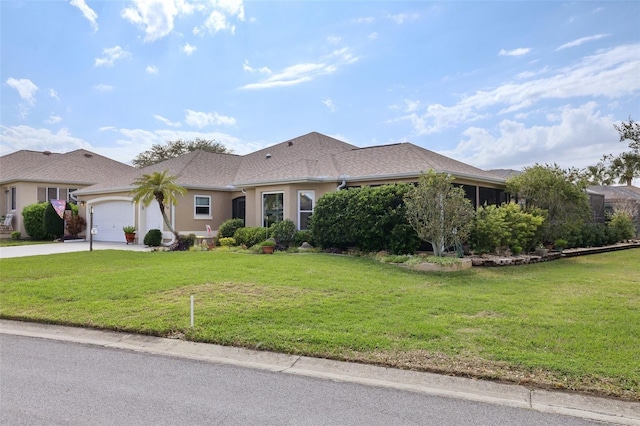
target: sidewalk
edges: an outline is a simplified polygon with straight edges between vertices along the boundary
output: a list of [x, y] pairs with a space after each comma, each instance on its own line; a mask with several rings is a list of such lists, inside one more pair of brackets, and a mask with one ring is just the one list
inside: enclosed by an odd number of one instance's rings
[[[47, 244], [34, 244], [15, 246], [0, 247], [0, 259], [41, 255], [85, 251], [90, 251], [90, 243], [87, 241], [77, 241], [72, 242], [58, 242]], [[124, 242], [93, 242], [92, 246], [93, 250], [118, 250], [141, 251], [150, 251], [152, 249], [141, 244], [127, 244]]]
[[528, 388], [524, 386], [440, 375], [359, 364], [252, 350], [141, 335], [16, 321], [0, 320], [0, 333], [72, 342], [198, 360], [207, 362], [228, 364], [277, 372], [398, 389], [402, 390], [535, 410], [543, 412], [554, 413], [617, 424], [640, 426], [640, 403], [564, 392]]

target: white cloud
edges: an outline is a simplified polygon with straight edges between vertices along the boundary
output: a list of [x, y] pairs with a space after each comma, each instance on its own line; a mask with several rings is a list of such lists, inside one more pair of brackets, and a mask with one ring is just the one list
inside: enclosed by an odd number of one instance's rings
[[187, 43], [180, 49], [184, 52], [189, 56], [193, 54], [197, 49], [197, 47], [195, 46], [193, 46], [188, 43]]
[[146, 68], [146, 72], [149, 74], [158, 74], [159, 71], [157, 67], [153, 65], [148, 65]]
[[512, 50], [508, 51], [504, 49], [501, 49], [498, 54], [498, 55], [503, 56], [520, 56], [525, 55], [531, 51], [531, 49], [529, 48], [519, 48]]
[[605, 154], [622, 152], [625, 148], [623, 144], [616, 144], [619, 136], [611, 124], [615, 121], [611, 116], [601, 115], [595, 102], [589, 102], [576, 108], [566, 106], [549, 115], [547, 124], [527, 127], [524, 123], [512, 120], [502, 120], [496, 129], [492, 130], [478, 127], [469, 127], [463, 132], [464, 138], [453, 151], [442, 153], [482, 168], [512, 168], [517, 169], [537, 163], [556, 163], [562, 167], [577, 167], [582, 168], [594, 164]]
[[556, 49], [556, 51], [565, 50], [563, 49], [579, 46], [585, 43], [592, 41], [598, 40], [608, 36], [608, 34], [599, 34], [595, 35], [581, 38], [564, 44], [560, 46]]
[[250, 73], [257, 72], [262, 73], [271, 74], [272, 72], [268, 67], [254, 68], [249, 65], [249, 61], [245, 60], [243, 63], [243, 70], [247, 72], [252, 72]]
[[91, 149], [90, 145], [82, 139], [73, 137], [66, 128], [61, 129], [55, 133], [48, 129], [43, 128], [37, 129], [25, 125], [15, 126], [6, 126], [0, 125], [0, 154], [5, 155], [9, 153], [21, 150], [32, 150], [41, 151], [48, 150], [54, 152], [68, 152], [80, 148]]
[[340, 43], [342, 39], [338, 36], [336, 36], [330, 35], [332, 36], [328, 36], [326, 39], [329, 44], [331, 44], [335, 45]]
[[362, 17], [351, 20], [353, 23], [362, 24], [370, 24], [374, 22], [375, 20], [375, 18], [371, 17]]
[[27, 79], [16, 79], [12, 77], [6, 80], [6, 84], [11, 87], [18, 91], [19, 96], [33, 106], [35, 102], [35, 94], [38, 90], [38, 88], [31, 80]]
[[95, 58], [94, 67], [103, 66], [112, 67], [116, 60], [122, 59], [130, 56], [130, 53], [126, 51], [117, 45], [111, 48], [104, 48], [103, 50], [104, 58]]
[[411, 121], [416, 132], [421, 135], [428, 134], [482, 119], [492, 114], [487, 110], [497, 107], [502, 108], [498, 114], [515, 113], [532, 106], [543, 100], [553, 99], [558, 100], [583, 97], [605, 97], [613, 99], [618, 97], [631, 96], [640, 92], [640, 81], [637, 77], [640, 72], [640, 59], [636, 53], [640, 48], [640, 44], [618, 46], [614, 48], [597, 52], [572, 65], [554, 70], [547, 70], [548, 77], [528, 80], [516, 83], [507, 82], [493, 89], [480, 90], [470, 95], [462, 97], [456, 104], [449, 106], [438, 104], [430, 104], [421, 111], [415, 111], [398, 119]]
[[419, 14], [415, 13], [414, 14], [410, 14], [400, 13], [401, 14], [397, 14], [389, 15], [386, 17], [392, 20], [398, 24], [403, 24], [405, 21], [410, 20], [414, 20], [419, 18]]
[[371, 40], [376, 40], [378, 37], [378, 33], [376, 32], [372, 32], [374, 33], [369, 34], [368, 38]]
[[191, 126], [202, 128], [207, 126], [216, 125], [226, 125], [231, 126], [235, 125], [235, 118], [221, 115], [216, 112], [211, 113], [199, 112], [191, 110], [186, 110], [185, 122]]
[[174, 30], [177, 19], [197, 12], [206, 17], [202, 25], [193, 28], [193, 34], [203, 36], [206, 29], [213, 33], [224, 30], [235, 33], [235, 25], [231, 23], [229, 19], [234, 18], [239, 21], [244, 21], [244, 8], [242, 0], [212, 0], [207, 2], [182, 0], [133, 0], [133, 5], [122, 10], [121, 16], [126, 20], [142, 28], [145, 33], [144, 42], [153, 42], [166, 36]]
[[343, 48], [335, 51], [325, 57], [324, 62], [316, 63], [303, 63], [290, 66], [278, 73], [274, 74], [260, 82], [248, 84], [241, 87], [243, 89], [261, 89], [296, 85], [310, 81], [319, 76], [329, 74], [336, 72], [338, 68], [355, 62], [359, 59], [351, 53], [348, 48]]
[[89, 7], [84, 0], [70, 0], [70, 5], [77, 7], [81, 11], [83, 15], [91, 24], [92, 28], [96, 31], [98, 30], [98, 26], [97, 21], [98, 16], [96, 12]]
[[324, 99], [326, 100], [322, 100], [322, 102], [331, 112], [335, 112], [336, 108], [336, 106], [333, 101], [332, 99]]
[[59, 101], [60, 101], [58, 94], [55, 89], [51, 88], [50, 88], [48, 92], [49, 96]]
[[162, 116], [158, 115], [153, 115], [154, 118], [159, 121], [163, 123], [168, 126], [173, 127], [180, 127], [182, 123], [178, 122], [172, 122], [166, 118]]
[[54, 124], [59, 122], [63, 120], [62, 117], [58, 116], [59, 115], [52, 114], [46, 121], [45, 119], [45, 123], [50, 124]]
[[99, 92], [103, 92], [103, 93], [112, 91], [114, 88], [115, 87], [110, 85], [104, 84], [99, 84], [92, 87]]

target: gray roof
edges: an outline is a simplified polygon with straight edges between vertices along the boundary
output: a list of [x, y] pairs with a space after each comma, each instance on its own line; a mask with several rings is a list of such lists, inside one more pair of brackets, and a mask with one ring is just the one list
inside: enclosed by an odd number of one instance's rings
[[488, 170], [488, 172], [494, 175], [504, 179], [508, 179], [512, 177], [517, 176], [523, 173], [524, 172], [512, 169], [490, 169], [492, 170]]
[[83, 149], [79, 149], [68, 153], [54, 153], [47, 151], [41, 152], [24, 150], [5, 155], [0, 158], [0, 183], [21, 182], [43, 182], [88, 185], [94, 184], [110, 178], [115, 175], [129, 173], [134, 169], [133, 167]]
[[640, 201], [640, 188], [632, 186], [589, 186], [588, 189], [597, 193], [601, 194], [605, 196], [605, 200], [629, 200]]
[[200, 150], [113, 178], [78, 191], [78, 194], [87, 194], [131, 190], [133, 180], [140, 175], [166, 170], [177, 177], [177, 183], [188, 189], [235, 190], [246, 187], [283, 183], [304, 182], [339, 182], [344, 179], [364, 181], [378, 179], [395, 179], [415, 177], [431, 169], [441, 172], [446, 172], [458, 177], [470, 178], [486, 182], [503, 183], [504, 179], [485, 171], [409, 143], [403, 143], [361, 148], [318, 133], [313, 132], [243, 156], [205, 152]]

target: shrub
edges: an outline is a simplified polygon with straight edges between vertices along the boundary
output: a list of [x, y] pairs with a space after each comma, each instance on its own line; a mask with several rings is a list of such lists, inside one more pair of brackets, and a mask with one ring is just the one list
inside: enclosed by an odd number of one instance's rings
[[296, 232], [296, 228], [294, 222], [289, 219], [285, 219], [270, 226], [269, 231], [270, 237], [274, 238], [276, 242], [284, 248], [288, 248], [294, 240]]
[[402, 229], [396, 230], [396, 241], [392, 244], [394, 229], [398, 224], [408, 224], [405, 215], [404, 195], [412, 188], [407, 184], [394, 184], [372, 187], [352, 188], [323, 195], [317, 202], [310, 223], [310, 229], [313, 234], [314, 243], [322, 247], [344, 249], [353, 246], [360, 250], [369, 252], [374, 251], [398, 249], [404, 251], [409, 249], [397, 241], [397, 237], [403, 233]]
[[306, 242], [312, 245], [314, 244], [313, 239], [313, 235], [311, 231], [306, 230], [302, 231], [297, 231], [294, 237], [294, 243], [296, 247], [302, 246], [301, 245], [305, 242]]
[[24, 228], [31, 239], [36, 240], [40, 240], [53, 239], [53, 236], [47, 233], [44, 228], [44, 213], [48, 203], [35, 203], [37, 204], [32, 204], [25, 207], [22, 212]]
[[162, 239], [163, 239], [161, 230], [159, 229], [150, 229], [145, 236], [143, 241], [145, 245], [152, 247], [159, 247], [162, 243]]
[[232, 246], [236, 245], [236, 242], [234, 238], [230, 237], [222, 237], [224, 238], [220, 238], [218, 241], [221, 246]]
[[66, 222], [66, 228], [70, 235], [77, 238], [80, 233], [84, 231], [86, 227], [86, 223], [85, 219], [77, 214], [72, 214], [71, 218]]
[[533, 251], [539, 239], [538, 233], [545, 220], [544, 211], [532, 208], [530, 212], [523, 211], [519, 204], [509, 203], [498, 206], [493, 205], [480, 207], [476, 212], [474, 223], [470, 238], [470, 242], [474, 250], [481, 252], [495, 252], [500, 247], [509, 247], [513, 253], [516, 246], [522, 250]]
[[414, 229], [409, 224], [398, 224], [391, 230], [390, 240], [389, 244], [391, 253], [399, 255], [402, 254], [412, 254], [420, 247], [420, 240]]
[[221, 224], [218, 230], [218, 237], [222, 238], [226, 238], [233, 237], [237, 229], [244, 227], [244, 220], [239, 218], [235, 218], [227, 220]]
[[251, 247], [267, 239], [267, 229], [260, 227], [245, 227], [243, 228], [238, 228], [235, 233], [233, 237], [238, 245], [243, 245], [247, 247]]
[[609, 229], [613, 239], [612, 243], [632, 239], [635, 235], [635, 227], [632, 218], [628, 215], [622, 212], [615, 212], [612, 216], [608, 224]]
[[62, 237], [64, 234], [64, 220], [58, 214], [55, 210], [52, 204], [49, 201], [46, 205], [43, 217], [43, 226], [44, 232], [54, 237]]
[[187, 235], [179, 235], [178, 237], [171, 247], [171, 251], [186, 251], [195, 245], [196, 235], [192, 233]]
[[21, 238], [21, 232], [19, 231], [14, 231], [10, 233], [12, 241], [13, 240], [20, 240]]

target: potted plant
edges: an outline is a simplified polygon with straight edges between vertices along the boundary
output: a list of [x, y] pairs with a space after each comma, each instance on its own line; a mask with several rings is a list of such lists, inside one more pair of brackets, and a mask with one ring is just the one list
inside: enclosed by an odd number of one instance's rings
[[258, 244], [261, 246], [261, 247], [264, 254], [272, 254], [274, 251], [276, 244], [275, 240], [271, 239], [268, 239]]
[[134, 226], [125, 226], [123, 227], [123, 231], [125, 234], [126, 242], [127, 244], [136, 242], [135, 241], [135, 239], [136, 231]]
[[564, 239], [559, 238], [554, 241], [554, 243], [555, 249], [561, 253], [568, 243], [568, 241]]

